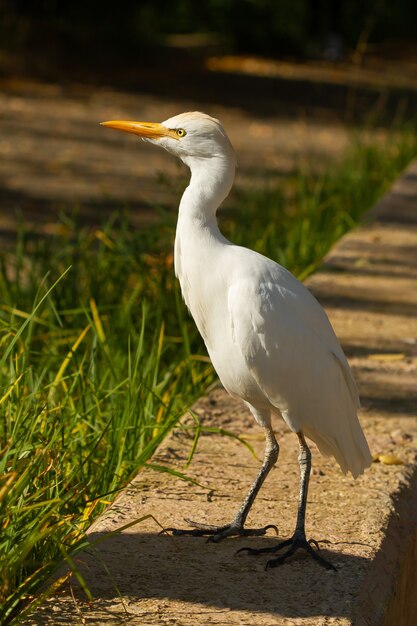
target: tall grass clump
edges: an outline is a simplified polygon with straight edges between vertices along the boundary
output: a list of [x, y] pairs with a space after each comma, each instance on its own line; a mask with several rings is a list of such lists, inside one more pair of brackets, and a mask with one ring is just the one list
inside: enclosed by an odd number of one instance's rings
[[[135, 232], [128, 220], [110, 221], [99, 229], [83, 228], [66, 215], [55, 237], [35, 238], [21, 228], [15, 252], [0, 255], [0, 525], [0, 599], [2, 623], [18, 623], [36, 593], [49, 593], [45, 582], [61, 559], [75, 568], [73, 556], [89, 525], [140, 467], [147, 464], [156, 448], [191, 402], [203, 392], [214, 376], [196, 329], [185, 310], [173, 275], [172, 254], [175, 223], [169, 214], [153, 225]], [[385, 146], [358, 145], [340, 163], [320, 174], [293, 173], [283, 185], [234, 194], [222, 216], [222, 229], [234, 242], [250, 246], [284, 264], [302, 278], [313, 271], [335, 240], [355, 224], [363, 212], [373, 204], [417, 152], [417, 142], [413, 133], [397, 133]]]
[[184, 321], [184, 313], [172, 269], [171, 245], [164, 239], [165, 226], [130, 236], [126, 225], [116, 230], [111, 224], [92, 232], [66, 220], [62, 226], [62, 234], [53, 239], [29, 240], [22, 233], [16, 255], [3, 257], [0, 272], [2, 303], [0, 307], [0, 339], [2, 347], [0, 397], [1, 422], [0, 431], [0, 516], [2, 527], [0, 539], [0, 598], [5, 618], [9, 619], [20, 611], [22, 599], [32, 596], [60, 557], [70, 559], [69, 552], [95, 517], [141, 465], [146, 463], [171, 426], [213, 378], [212, 369], [196, 340], [197, 332]]

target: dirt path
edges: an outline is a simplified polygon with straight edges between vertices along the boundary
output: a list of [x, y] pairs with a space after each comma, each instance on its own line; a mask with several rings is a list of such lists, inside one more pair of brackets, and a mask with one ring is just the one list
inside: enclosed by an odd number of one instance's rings
[[177, 69], [174, 65], [146, 72], [124, 81], [128, 86], [117, 89], [102, 85], [49, 83], [28, 79], [1, 79], [0, 84], [0, 235], [12, 235], [21, 216], [29, 223], [47, 232], [53, 232], [57, 215], [63, 210], [80, 212], [83, 221], [98, 221], [100, 215], [129, 207], [134, 217], [152, 216], [155, 202], [176, 208], [177, 195], [170, 187], [161, 183], [161, 178], [176, 178], [180, 171], [178, 164], [172, 157], [157, 150], [150, 150], [134, 139], [99, 127], [99, 121], [118, 118], [161, 121], [179, 112], [187, 110], [203, 110], [221, 119], [227, 129], [236, 148], [239, 164], [236, 185], [262, 184], [266, 176], [276, 180], [304, 157], [318, 163], [337, 157], [342, 153], [352, 135], [352, 111], [361, 111], [361, 118], [383, 106], [389, 108], [390, 97], [387, 88], [391, 76], [394, 90], [392, 110], [408, 101], [401, 89], [408, 79], [412, 95], [414, 87], [405, 74], [403, 82], [399, 81], [400, 70], [366, 72], [348, 67], [337, 68], [275, 62], [271, 64], [236, 62], [208, 59], [205, 68]]

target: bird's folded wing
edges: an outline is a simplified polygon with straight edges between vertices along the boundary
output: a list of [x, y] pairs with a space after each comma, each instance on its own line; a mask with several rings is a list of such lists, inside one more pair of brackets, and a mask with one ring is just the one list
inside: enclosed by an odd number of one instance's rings
[[229, 313], [233, 339], [237, 350], [241, 352], [250, 373], [269, 404], [277, 408], [291, 429], [296, 432], [302, 431], [305, 435], [315, 442], [324, 455], [334, 455], [344, 473], [350, 471], [355, 478], [370, 465], [372, 458], [357, 416], [358, 396], [352, 373], [327, 317], [314, 297], [295, 278], [284, 275], [284, 281], [265, 282], [245, 280], [234, 283], [228, 293]]
[[320, 393], [333, 379], [335, 386], [346, 385], [352, 406], [358, 407], [357, 388], [347, 361], [325, 313], [316, 300], [302, 284], [294, 279], [290, 285], [244, 280], [235, 283], [229, 288], [228, 305], [233, 338], [236, 346], [241, 352], [253, 376], [271, 403], [282, 411], [300, 406], [300, 393], [304, 393], [305, 402], [318, 403], [316, 410], [324, 409], [325, 401], [320, 402]]

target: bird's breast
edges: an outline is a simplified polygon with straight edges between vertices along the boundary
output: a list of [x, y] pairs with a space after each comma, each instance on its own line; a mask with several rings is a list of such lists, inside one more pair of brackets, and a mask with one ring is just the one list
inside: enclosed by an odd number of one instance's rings
[[175, 271], [180, 284], [182, 296], [197, 326], [199, 331], [207, 345], [212, 344], [213, 335], [227, 309], [227, 289], [225, 272], [221, 262], [220, 255], [211, 242], [207, 242], [196, 237], [189, 239], [177, 236], [175, 244]]
[[227, 300], [227, 286], [213, 266], [208, 265], [203, 277], [198, 271], [186, 271], [186, 267], [182, 266], [182, 272], [178, 276], [183, 297], [188, 308], [204, 341], [212, 363], [223, 385], [231, 394], [249, 402], [256, 402], [260, 406], [264, 401], [264, 396], [250, 371], [241, 351], [234, 341]]

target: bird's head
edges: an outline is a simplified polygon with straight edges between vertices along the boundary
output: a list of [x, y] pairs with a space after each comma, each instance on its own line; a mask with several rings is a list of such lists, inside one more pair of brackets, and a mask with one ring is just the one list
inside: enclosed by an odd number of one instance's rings
[[170, 118], [162, 123], [158, 123], [115, 120], [101, 123], [105, 126], [125, 132], [132, 133], [153, 144], [161, 147], [179, 158], [191, 168], [195, 162], [214, 158], [227, 159], [235, 164], [235, 153], [228, 137], [221, 123], [216, 119], [206, 114], [198, 112], [186, 112]]

